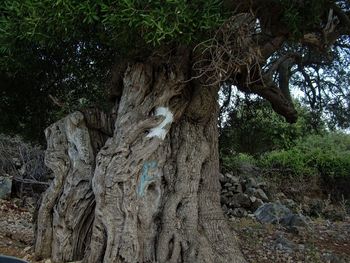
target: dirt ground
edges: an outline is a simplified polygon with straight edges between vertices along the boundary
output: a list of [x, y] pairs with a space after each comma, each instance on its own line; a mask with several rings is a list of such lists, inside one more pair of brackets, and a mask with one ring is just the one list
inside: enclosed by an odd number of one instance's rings
[[[277, 262], [306, 262], [315, 263], [319, 262], [336, 263], [346, 263], [350, 262], [350, 217], [341, 222], [333, 222], [322, 219], [314, 219], [309, 222], [309, 226], [293, 233], [291, 233], [279, 225], [261, 224], [252, 218], [231, 218], [230, 223], [232, 227], [238, 234], [242, 250], [245, 255], [248, 262], [268, 263]], [[23, 207], [20, 200], [16, 199], [14, 200], [0, 200], [0, 254], [8, 255], [17, 257], [33, 263], [51, 261], [36, 261], [33, 252], [33, 244], [34, 240], [32, 218], [34, 207], [33, 205], [27, 205]]]

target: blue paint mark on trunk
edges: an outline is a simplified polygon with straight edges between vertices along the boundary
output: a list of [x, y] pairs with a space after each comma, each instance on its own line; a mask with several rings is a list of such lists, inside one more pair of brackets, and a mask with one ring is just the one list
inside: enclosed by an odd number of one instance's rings
[[150, 177], [149, 171], [150, 169], [154, 169], [157, 168], [157, 162], [155, 161], [149, 161], [151, 162], [147, 162], [143, 165], [142, 174], [137, 189], [137, 194], [142, 197], [144, 196], [144, 193], [147, 186], [156, 179], [155, 176], [157, 175], [151, 175]]

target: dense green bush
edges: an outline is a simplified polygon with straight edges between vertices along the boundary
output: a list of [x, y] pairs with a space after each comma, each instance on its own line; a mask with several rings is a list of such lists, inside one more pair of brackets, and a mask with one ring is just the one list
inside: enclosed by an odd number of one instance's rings
[[259, 163], [262, 167], [270, 169], [275, 169], [282, 172], [286, 172], [292, 175], [320, 175], [333, 178], [340, 177], [346, 177], [350, 176], [350, 135], [339, 133], [330, 133], [325, 135], [311, 135], [303, 139], [298, 141], [296, 145], [286, 150], [273, 151], [264, 155], [260, 158]]
[[238, 97], [233, 108], [229, 110], [228, 117], [221, 131], [219, 140], [221, 155], [230, 155], [233, 153], [245, 153], [258, 156], [265, 152], [269, 152], [273, 150], [287, 149], [295, 145], [295, 142], [311, 134], [323, 133], [325, 129], [324, 123], [319, 116], [314, 116], [307, 108], [296, 101], [294, 103], [298, 112], [299, 118], [295, 124], [289, 124], [282, 117], [275, 113], [269, 103], [261, 99], [250, 100], [245, 99], [241, 100]]

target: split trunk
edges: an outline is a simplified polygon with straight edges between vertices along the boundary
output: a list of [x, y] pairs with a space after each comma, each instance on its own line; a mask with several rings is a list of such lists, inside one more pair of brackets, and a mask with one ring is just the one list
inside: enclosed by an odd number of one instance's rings
[[46, 164], [55, 172], [55, 178], [50, 187], [45, 193], [38, 213], [35, 250], [38, 257], [50, 258], [55, 262], [65, 262], [81, 260], [92, 263], [105, 262], [132, 263], [160, 262], [210, 263], [217, 262], [227, 263], [244, 262], [233, 232], [228, 228], [220, 206], [220, 200], [217, 118], [217, 88], [203, 86], [199, 82], [187, 81], [191, 77], [190, 54], [182, 50], [162, 64], [159, 59], [153, 58], [145, 62], [129, 65], [123, 76], [122, 91], [116, 101], [114, 115], [109, 116], [97, 110], [92, 109], [74, 113], [52, 125], [46, 131], [48, 146], [46, 153]]

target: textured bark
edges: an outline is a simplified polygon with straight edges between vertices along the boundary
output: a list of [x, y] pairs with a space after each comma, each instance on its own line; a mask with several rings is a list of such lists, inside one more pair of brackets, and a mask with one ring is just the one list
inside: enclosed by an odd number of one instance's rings
[[[93, 128], [88, 130], [83, 113], [79, 112], [75, 112], [47, 128], [45, 132], [48, 144], [45, 157], [45, 163], [54, 172], [55, 177], [49, 188], [43, 196], [39, 210], [36, 225], [36, 235], [35, 250], [38, 257], [51, 257], [56, 262], [63, 262], [80, 258], [84, 255], [86, 243], [89, 243], [89, 239], [91, 235], [91, 227], [95, 203], [91, 185], [91, 181], [94, 169], [95, 152], [97, 151], [98, 145], [103, 145], [106, 137]], [[99, 122], [108, 122], [106, 116], [101, 113], [98, 117]], [[92, 117], [97, 115], [90, 112], [89, 117], [93, 125]], [[93, 143], [90, 138], [90, 132], [94, 135]]]
[[[76, 199], [85, 201], [76, 213], [74, 224], [66, 219], [58, 200], [64, 199], [67, 204], [73, 197], [61, 194], [63, 182], [74, 172], [81, 178], [86, 177], [91, 178], [91, 169], [95, 166], [89, 162], [84, 163], [85, 175], [80, 174], [84, 169], [77, 171], [67, 167], [66, 163], [73, 162], [68, 155], [64, 163], [60, 157], [52, 167], [57, 177], [43, 201], [38, 222], [47, 230], [38, 231], [38, 237], [44, 236], [52, 244], [51, 250], [43, 245], [44, 238], [37, 239], [36, 252], [44, 256], [51, 256], [55, 262], [82, 259], [86, 262], [96, 263], [101, 262], [143, 262], [183, 262], [188, 263], [199, 262], [245, 262], [240, 252], [233, 233], [227, 226], [220, 206], [218, 174], [219, 170], [218, 158], [216, 89], [185, 82], [189, 77], [190, 66], [188, 53], [183, 51], [162, 64], [153, 59], [144, 63], [139, 63], [129, 66], [123, 78], [123, 88], [121, 97], [118, 101], [113, 135], [98, 152], [92, 182], [95, 203], [93, 226], [89, 227], [90, 220], [80, 214], [82, 209], [93, 206], [93, 201], [88, 202], [91, 192], [76, 191], [72, 196]], [[68, 247], [53, 240], [71, 240], [72, 247], [76, 246], [73, 232], [65, 235], [46, 228], [50, 224], [57, 225], [56, 221], [63, 222], [71, 229], [72, 225], [85, 226], [83, 235], [89, 243], [84, 254], [82, 247], [78, 253], [60, 255], [57, 251], [66, 251]], [[93, 159], [93, 154], [89, 154], [89, 161]], [[86, 147], [92, 152], [92, 145]], [[63, 194], [69, 189], [64, 187]], [[85, 160], [79, 155], [78, 160]], [[92, 228], [91, 238], [88, 236]], [[43, 231], [51, 234], [43, 235]]]

